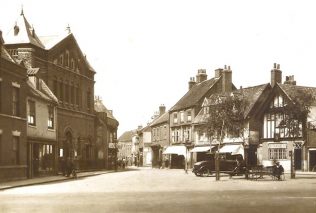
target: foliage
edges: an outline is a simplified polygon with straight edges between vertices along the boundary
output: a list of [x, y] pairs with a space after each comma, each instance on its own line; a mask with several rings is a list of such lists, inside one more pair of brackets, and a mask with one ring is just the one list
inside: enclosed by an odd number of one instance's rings
[[302, 126], [306, 124], [306, 120], [309, 113], [310, 113], [311, 107], [315, 100], [315, 98], [312, 93], [307, 90], [298, 89], [292, 91], [290, 96], [291, 100], [290, 101], [282, 110], [285, 116], [283, 121], [282, 124], [283, 125], [287, 127], [290, 136], [300, 136], [302, 132]]
[[219, 95], [213, 95], [210, 99], [211, 103], [209, 107], [209, 112], [205, 123], [202, 127], [207, 134], [209, 138], [214, 139], [218, 139], [216, 140], [222, 141], [226, 133], [227, 134], [236, 137], [242, 136], [244, 127], [244, 117], [246, 113], [247, 107], [249, 105], [247, 101], [242, 93], [234, 93], [231, 95], [227, 95], [223, 96]]

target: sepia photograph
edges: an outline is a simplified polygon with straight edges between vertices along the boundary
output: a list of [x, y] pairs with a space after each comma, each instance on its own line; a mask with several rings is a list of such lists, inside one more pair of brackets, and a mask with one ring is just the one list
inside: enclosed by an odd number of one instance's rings
[[316, 65], [316, 3], [311, 0], [90, 0], [0, 0], [0, 213], [71, 213], [76, 212], [101, 213], [199, 213], [316, 213]]

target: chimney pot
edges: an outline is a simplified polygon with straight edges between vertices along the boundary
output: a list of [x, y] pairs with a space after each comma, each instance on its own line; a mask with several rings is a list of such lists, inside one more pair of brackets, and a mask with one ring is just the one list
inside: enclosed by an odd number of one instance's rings
[[277, 68], [279, 71], [280, 67], [280, 64], [277, 64]]

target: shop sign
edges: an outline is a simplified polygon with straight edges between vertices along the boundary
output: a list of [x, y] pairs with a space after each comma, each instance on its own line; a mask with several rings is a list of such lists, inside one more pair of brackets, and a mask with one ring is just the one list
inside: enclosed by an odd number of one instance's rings
[[270, 148], [281, 148], [286, 149], [287, 148], [287, 144], [279, 143], [271, 143], [267, 146]]

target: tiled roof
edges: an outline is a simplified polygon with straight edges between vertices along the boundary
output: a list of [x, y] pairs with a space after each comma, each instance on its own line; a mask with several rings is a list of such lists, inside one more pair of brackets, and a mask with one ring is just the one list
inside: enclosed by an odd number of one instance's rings
[[132, 137], [136, 134], [136, 130], [130, 130], [132, 131], [127, 131], [122, 134], [118, 139], [119, 142], [130, 142], [132, 141]]
[[[41, 48], [44, 48], [44, 46], [41, 41], [36, 34], [34, 29], [28, 22], [25, 17], [23, 13], [21, 13], [16, 22], [16, 24], [9, 32], [6, 38], [5, 39], [5, 44], [12, 44], [21, 43], [32, 44]], [[14, 28], [16, 27], [18, 28], [18, 32], [16, 35], [14, 32]]]
[[58, 103], [58, 99], [55, 96], [50, 90], [43, 80], [39, 79], [39, 89], [37, 89], [35, 85], [28, 79], [27, 81], [27, 85], [28, 85], [29, 89], [28, 91], [33, 95], [41, 98], [47, 101], [52, 101], [56, 103]]
[[171, 111], [188, 108], [194, 106], [209, 90], [209, 89], [213, 87], [213, 85], [221, 78], [211, 78], [213, 79], [206, 80], [200, 83], [196, 84], [179, 100], [170, 110]]
[[39, 38], [42, 42], [45, 47], [45, 49], [47, 49], [48, 50], [52, 48], [63, 40], [67, 37], [73, 34], [71, 33], [66, 33], [59, 35], [43, 36], [39, 36]]
[[168, 122], [169, 118], [169, 114], [170, 113], [166, 112], [160, 116], [149, 125], [152, 127], [153, 127], [153, 126], [167, 122]]
[[2, 46], [1, 47], [1, 51], [0, 49], [1, 53], [1, 57], [11, 62], [15, 63], [14, 59], [13, 59], [6, 49]]
[[28, 68], [27, 71], [27, 73], [29, 76], [37, 74], [37, 73], [39, 70], [39, 68]]
[[[238, 94], [238, 93], [243, 94], [248, 103], [244, 117], [245, 116], [246, 117], [251, 111], [253, 107], [260, 97], [265, 89], [265, 88], [269, 86], [269, 84], [262, 84], [264, 85], [260, 85], [246, 88], [239, 89], [234, 91], [233, 93]], [[193, 122], [194, 123], [196, 124], [199, 123], [206, 121], [207, 117], [208, 116], [203, 113], [203, 107], [195, 118]], [[207, 105], [214, 103], [214, 97], [220, 95], [225, 96], [228, 94], [214, 94], [207, 98]]]
[[111, 118], [112, 119], [116, 120], [116, 118], [114, 117], [112, 112], [106, 108], [102, 101], [100, 100], [95, 100], [94, 104], [94, 108], [96, 112], [105, 112], [107, 113], [107, 117]]
[[[309, 93], [315, 97], [316, 97], [316, 88], [314, 87], [299, 86], [295, 85], [287, 84], [277, 84], [285, 93], [291, 100], [295, 94], [296, 96], [297, 92], [304, 92]], [[316, 104], [315, 102], [314, 104]]]

